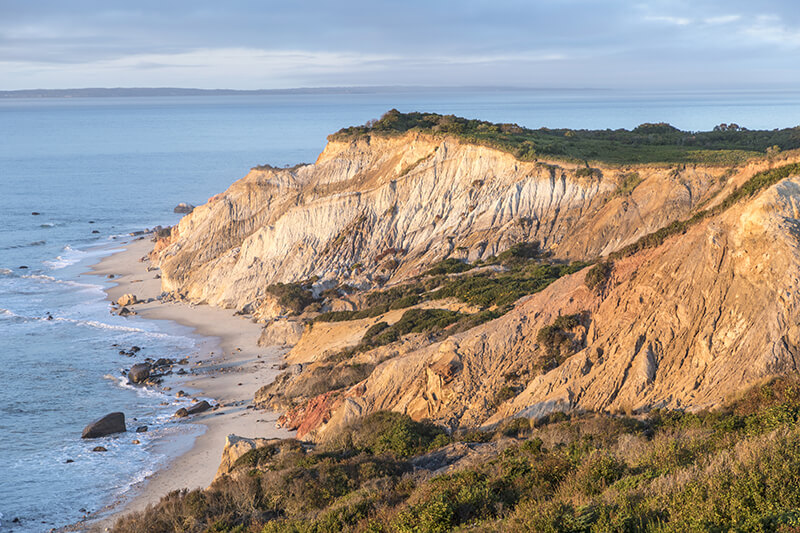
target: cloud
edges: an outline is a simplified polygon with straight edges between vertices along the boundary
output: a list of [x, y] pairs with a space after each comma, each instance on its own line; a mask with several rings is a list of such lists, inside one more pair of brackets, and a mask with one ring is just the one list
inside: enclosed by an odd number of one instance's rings
[[692, 20], [688, 18], [663, 15], [655, 16], [650, 15], [644, 17], [645, 21], [666, 23], [667, 24], [681, 26], [686, 26], [692, 23]]
[[762, 43], [773, 44], [788, 48], [796, 48], [800, 47], [800, 31], [795, 29], [789, 29], [777, 15], [761, 15], [756, 17], [754, 23], [744, 29], [744, 34], [750, 38]]
[[217, 49], [201, 49], [170, 54], [162, 53], [130, 54], [111, 59], [103, 59], [66, 65], [62, 62], [45, 60], [33, 61], [0, 61], [0, 78], [32, 80], [26, 86], [39, 86], [32, 81], [67, 71], [71, 79], [86, 80], [85, 85], [120, 86], [128, 83], [145, 71], [157, 85], [214, 87], [212, 79], [237, 80], [216, 86], [241, 87], [243, 82], [252, 88], [275, 87], [288, 87], [304, 84], [303, 79], [323, 79], [327, 76], [365, 75], [394, 72], [391, 83], [403, 83], [403, 71], [433, 71], [440, 69], [508, 64], [519, 65], [567, 60], [566, 54], [549, 51], [487, 54], [443, 55], [413, 55], [295, 50], [270, 50], [250, 48], [221, 48]]

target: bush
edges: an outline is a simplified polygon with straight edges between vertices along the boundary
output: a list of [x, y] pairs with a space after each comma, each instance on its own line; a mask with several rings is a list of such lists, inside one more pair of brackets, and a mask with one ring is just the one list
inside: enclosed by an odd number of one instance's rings
[[436, 264], [424, 273], [424, 275], [443, 275], [463, 272], [471, 269], [472, 267], [465, 262], [454, 258], [448, 258]]
[[440, 436], [446, 436], [445, 432], [440, 428], [430, 423], [413, 421], [408, 415], [389, 411], [378, 411], [358, 422], [345, 431], [345, 441], [349, 441], [354, 449], [368, 452], [375, 455], [388, 454], [400, 458], [407, 457], [427, 451], [435, 442], [437, 446], [443, 445]]
[[598, 293], [604, 290], [613, 271], [613, 262], [607, 260], [603, 261], [600, 261], [590, 268], [585, 275], [585, 285], [591, 290]]
[[308, 287], [300, 283], [278, 283], [267, 287], [265, 291], [277, 297], [279, 305], [289, 309], [294, 314], [300, 314], [312, 303], [316, 301]]
[[[774, 145], [780, 150], [800, 148], [800, 134], [796, 128], [764, 131], [740, 129], [703, 132], [689, 132], [681, 131], [668, 124], [643, 124], [631, 130], [578, 130], [541, 128], [536, 130], [432, 113], [401, 113], [393, 108], [381, 118], [365, 125], [342, 129], [328, 139], [345, 141], [372, 135], [396, 137], [412, 130], [436, 136], [441, 135], [453, 136], [465, 142], [486, 146], [509, 153], [521, 160], [535, 161], [543, 157], [579, 162], [598, 161], [614, 164], [643, 163], [682, 163], [739, 164], [752, 158], [775, 153]], [[597, 169], [585, 168], [578, 171], [578, 175], [588, 177], [596, 175]]]

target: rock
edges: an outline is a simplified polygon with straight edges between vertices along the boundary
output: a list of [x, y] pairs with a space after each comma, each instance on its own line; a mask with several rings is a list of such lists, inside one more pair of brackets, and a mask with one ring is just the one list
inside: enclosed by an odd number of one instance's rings
[[155, 361], [154, 366], [160, 367], [161, 366], [168, 366], [174, 364], [174, 360], [167, 358], [159, 358], [159, 359]]
[[141, 426], [138, 426], [136, 429], [136, 433], [140, 433], [147, 432], [149, 428], [145, 425]]
[[124, 307], [138, 303], [139, 301], [136, 295], [129, 293], [125, 294], [117, 300], [117, 304], [122, 307]]
[[263, 329], [260, 337], [258, 341], [258, 346], [287, 345], [293, 345], [300, 341], [306, 326], [305, 323], [299, 320], [285, 319], [277, 319], [268, 323]]
[[131, 310], [126, 307], [122, 307], [118, 312], [119, 317], [120, 316], [127, 316], [134, 315], [138, 314], [136, 312]]
[[93, 451], [91, 452], [106, 452], [108, 451], [105, 447], [101, 446], [97, 446], [91, 450]]
[[35, 211], [30, 214], [33, 216], [38, 216], [42, 213], [39, 212], [35, 212]]
[[138, 439], [134, 439], [133, 441], [132, 439], [132, 444], [136, 444], [136, 445], [140, 444], [140, 441]]
[[66, 459], [65, 462], [65, 464], [74, 463], [74, 460], [72, 459]]
[[185, 417], [203, 412], [212, 409], [210, 405], [207, 401], [203, 400], [195, 404], [188, 408], [182, 408], [178, 410], [175, 414], [176, 417]]
[[149, 363], [140, 363], [132, 366], [128, 373], [128, 378], [130, 382], [135, 383], [142, 383], [150, 377], [151, 367]]
[[101, 233], [97, 230], [94, 230], [90, 233], [94, 234], [98, 234]]
[[126, 431], [124, 414], [121, 412], [113, 412], [85, 426], [81, 438], [96, 438], [112, 434]]
[[181, 202], [173, 209], [174, 213], [184, 214], [188, 214], [192, 212], [195, 208], [195, 206], [187, 203]]
[[222, 454], [222, 458], [215, 479], [231, 471], [236, 460], [251, 450], [263, 447], [271, 443], [279, 441], [281, 439], [247, 438], [240, 437], [232, 434], [227, 437]]
[[179, 398], [185, 396], [185, 392], [183, 390], [179, 390], [176, 394], [175, 396]]
[[134, 353], [136, 353], [140, 351], [142, 349], [138, 346], [135, 346], [135, 345], [131, 347], [130, 351]]
[[21, 269], [28, 269], [29, 267], [25, 265], [22, 265], [17, 268]]
[[108, 279], [112, 279], [115, 278], [115, 275], [113, 274], [109, 274], [106, 276]]

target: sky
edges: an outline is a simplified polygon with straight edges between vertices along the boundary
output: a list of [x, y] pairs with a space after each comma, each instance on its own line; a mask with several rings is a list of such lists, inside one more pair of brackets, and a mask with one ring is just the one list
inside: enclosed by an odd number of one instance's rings
[[661, 0], [639, 2], [626, 0], [281, 0], [214, 0], [141, 0], [121, 2], [110, 0], [0, 0], [0, 90], [96, 87], [182, 87], [248, 89], [393, 85], [416, 86], [497, 86], [559, 88], [668, 88], [685, 89], [796, 88], [800, 80], [800, 3], [795, 0]]

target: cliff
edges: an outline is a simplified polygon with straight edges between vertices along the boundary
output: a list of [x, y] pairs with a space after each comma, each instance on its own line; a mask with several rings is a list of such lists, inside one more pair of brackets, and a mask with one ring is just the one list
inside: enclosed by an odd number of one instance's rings
[[[188, 300], [231, 308], [265, 322], [264, 342], [298, 343], [287, 358], [294, 366], [255, 396], [258, 404], [288, 411], [282, 422], [310, 439], [323, 440], [372, 411], [393, 410], [455, 428], [493, 425], [512, 417], [538, 418], [557, 410], [639, 412], [661, 407], [695, 409], [719, 405], [731, 394], [766, 377], [796, 370], [800, 343], [798, 325], [798, 213], [800, 182], [795, 172], [746, 196], [736, 195], [770, 169], [798, 161], [794, 152], [733, 167], [694, 164], [604, 165], [547, 160], [521, 161], [509, 153], [446, 136], [409, 131], [401, 135], [334, 138], [314, 164], [282, 169], [259, 167], [180, 221], [168, 238], [158, 242], [152, 258], [161, 266], [163, 289]], [[659, 230], [709, 208], [707, 215], [661, 241], [617, 258], [598, 287], [588, 288], [585, 279], [591, 267], [562, 272], [509, 308], [495, 302], [469, 307], [470, 299], [443, 301], [434, 290], [444, 284], [503, 276], [508, 268], [494, 258], [525, 243], [538, 243], [535, 262], [555, 266], [607, 256]], [[369, 313], [328, 320], [317, 312], [363, 310], [377, 289], [416, 287], [413, 301], [398, 307], [371, 307]], [[318, 303], [313, 309], [302, 304], [293, 314], [269, 287], [298, 281]], [[431, 280], [426, 271], [444, 259], [487, 265], [496, 271], [457, 273]], [[453, 319], [434, 328], [408, 326], [404, 309], [450, 313]], [[392, 342], [366, 343], [372, 332], [401, 325]], [[512, 285], [529, 270], [514, 263]]]

